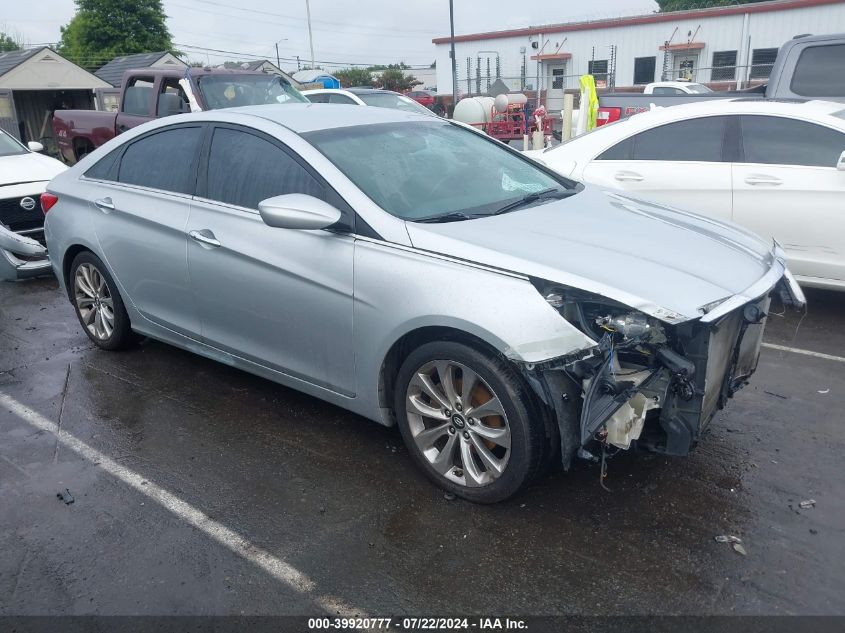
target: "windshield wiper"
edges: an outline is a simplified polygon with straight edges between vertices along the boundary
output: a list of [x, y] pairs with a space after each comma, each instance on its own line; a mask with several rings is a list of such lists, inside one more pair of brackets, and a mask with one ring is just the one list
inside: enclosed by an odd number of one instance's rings
[[472, 215], [461, 212], [451, 212], [449, 213], [416, 219], [410, 221], [421, 223], [443, 223], [461, 221], [474, 219], [483, 216], [476, 215]]
[[563, 191], [556, 187], [540, 190], [542, 191], [528, 193], [523, 197], [505, 205], [490, 214], [491, 215], [497, 215], [512, 211], [518, 208], [538, 201], [552, 193], [557, 193], [562, 198], [567, 197], [573, 193], [565, 190]]

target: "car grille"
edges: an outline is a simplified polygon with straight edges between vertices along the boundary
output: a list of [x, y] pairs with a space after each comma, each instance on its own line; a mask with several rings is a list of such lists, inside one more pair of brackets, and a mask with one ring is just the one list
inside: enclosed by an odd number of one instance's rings
[[[12, 230], [12, 231], [19, 232], [42, 228], [44, 223], [44, 216], [41, 210], [39, 200], [39, 194], [12, 198], [0, 200], [0, 223]], [[35, 206], [32, 210], [27, 210], [20, 206], [20, 202], [25, 197], [30, 197], [37, 202]]]

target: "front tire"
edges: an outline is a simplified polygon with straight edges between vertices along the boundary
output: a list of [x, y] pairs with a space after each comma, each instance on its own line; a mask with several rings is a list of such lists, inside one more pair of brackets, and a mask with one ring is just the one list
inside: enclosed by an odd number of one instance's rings
[[526, 385], [505, 359], [487, 354], [457, 342], [444, 341], [425, 344], [411, 353], [402, 364], [397, 376], [394, 405], [400, 431], [413, 459], [432, 481], [445, 490], [474, 502], [493, 503], [512, 497], [536, 475], [542, 464], [546, 438], [542, 418], [534, 413], [533, 399]]
[[91, 252], [85, 251], [78, 254], [71, 263], [68, 285], [69, 294], [79, 320], [86, 334], [93, 343], [102, 349], [109, 350], [123, 349], [130, 346], [137, 340], [131, 329], [129, 318], [115, 283], [102, 261]]

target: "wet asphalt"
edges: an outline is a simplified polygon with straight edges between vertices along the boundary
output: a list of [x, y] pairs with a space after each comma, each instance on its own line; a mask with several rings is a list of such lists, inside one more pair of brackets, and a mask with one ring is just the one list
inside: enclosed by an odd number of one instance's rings
[[[150, 340], [129, 352], [111, 353], [93, 349], [53, 279], [0, 284], [0, 392], [61, 426], [62, 431], [173, 495], [245, 539], [246, 548], [235, 552], [167, 508], [8, 409], [0, 405], [0, 614], [311, 614], [331, 612], [322, 595], [373, 615], [428, 614], [845, 614], [845, 433], [845, 363], [764, 348], [756, 377], [716, 418], [695, 453], [686, 459], [624, 454], [609, 462], [608, 492], [601, 488], [595, 466], [548, 476], [511, 501], [485, 507], [447, 498], [414, 469], [398, 433], [320, 401], [228, 367]], [[767, 342], [845, 357], [845, 293], [809, 291], [809, 313], [799, 325], [797, 315], [771, 316]], [[252, 552], [265, 552], [311, 579], [306, 588], [293, 586], [257, 563]], [[713, 539], [723, 534], [741, 537], [746, 556]], [[55, 495], [68, 488], [76, 501], [68, 506]], [[810, 498], [817, 504], [804, 510], [799, 503]]]

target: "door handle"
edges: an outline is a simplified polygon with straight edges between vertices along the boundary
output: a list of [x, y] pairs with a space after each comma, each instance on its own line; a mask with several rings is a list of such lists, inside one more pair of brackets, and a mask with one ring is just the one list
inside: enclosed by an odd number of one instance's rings
[[622, 171], [616, 173], [614, 177], [617, 181], [624, 182], [639, 182], [645, 179], [643, 176], [634, 172], [626, 171]]
[[128, 127], [126, 125], [120, 124], [122, 125], [118, 125], [117, 129], [117, 133], [119, 134], [124, 132], [127, 131]]
[[745, 183], [753, 186], [762, 185], [777, 186], [782, 184], [782, 180], [778, 178], [769, 176], [761, 175], [752, 175], [745, 178]]
[[109, 197], [99, 199], [94, 199], [94, 205], [99, 209], [105, 213], [108, 213], [116, 209], [111, 198]]
[[221, 243], [217, 240], [212, 232], [206, 229], [201, 231], [193, 230], [188, 233], [189, 237], [202, 244], [212, 247], [220, 247]]

